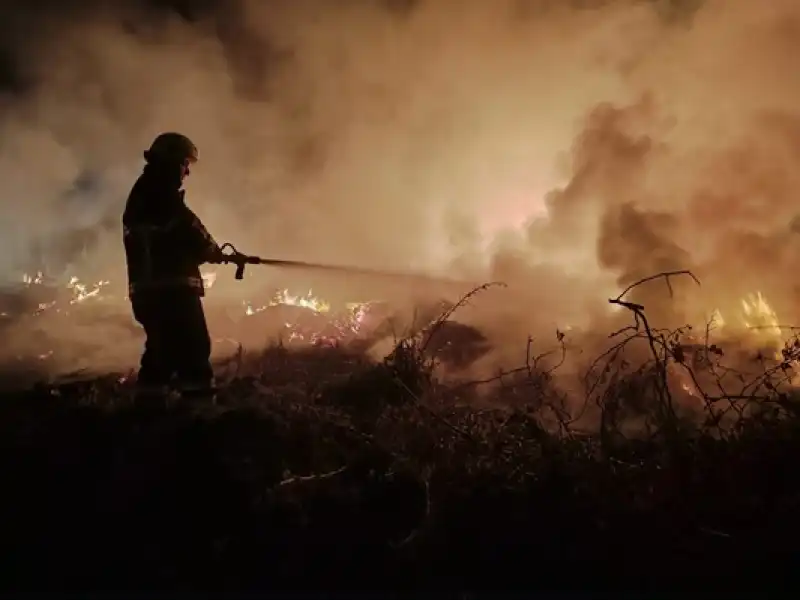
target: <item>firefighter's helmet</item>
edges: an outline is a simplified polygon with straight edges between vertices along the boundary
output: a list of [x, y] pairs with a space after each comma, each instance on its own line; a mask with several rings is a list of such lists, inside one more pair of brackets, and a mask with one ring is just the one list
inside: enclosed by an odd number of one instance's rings
[[182, 163], [187, 161], [191, 163], [197, 162], [198, 158], [198, 150], [194, 143], [186, 136], [182, 134], [173, 132], [167, 132], [159, 135], [155, 138], [150, 147], [144, 154], [145, 159], [149, 162], [157, 161], [161, 162]]

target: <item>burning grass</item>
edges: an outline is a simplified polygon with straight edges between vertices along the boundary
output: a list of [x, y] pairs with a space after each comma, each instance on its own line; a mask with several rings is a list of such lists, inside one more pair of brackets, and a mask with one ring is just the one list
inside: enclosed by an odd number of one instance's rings
[[643, 307], [622, 296], [612, 301], [633, 315], [632, 326], [611, 335], [608, 349], [585, 366], [580, 403], [559, 384], [559, 371], [571, 349], [567, 335], [559, 331], [552, 350], [540, 352], [530, 341], [524, 366], [482, 382], [446, 382], [437, 375], [436, 361], [465, 334], [448, 320], [458, 305], [416, 335], [400, 340], [382, 363], [369, 360], [356, 346], [274, 346], [258, 356], [238, 357], [220, 366], [224, 384], [217, 407], [194, 408], [173, 400], [160, 407], [135, 407], [128, 381], [116, 376], [9, 393], [0, 406], [0, 461], [6, 485], [0, 499], [7, 587], [165, 589], [433, 589], [636, 589], [657, 584], [661, 590], [712, 585], [715, 591], [763, 583], [751, 573], [767, 566], [776, 577], [790, 567], [799, 525], [800, 479], [792, 462], [800, 447], [800, 421], [793, 373], [800, 356], [800, 341], [793, 337], [775, 349], [771, 340], [746, 361], [737, 345], [711, 341], [711, 324], [699, 335], [690, 327], [666, 332], [650, 324]]

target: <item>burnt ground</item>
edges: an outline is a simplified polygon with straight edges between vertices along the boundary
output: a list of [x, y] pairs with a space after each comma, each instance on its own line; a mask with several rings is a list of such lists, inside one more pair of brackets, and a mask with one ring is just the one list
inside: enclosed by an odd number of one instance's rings
[[162, 406], [134, 407], [127, 386], [112, 378], [5, 394], [0, 403], [0, 506], [3, 588], [7, 591], [270, 591], [494, 591], [629, 592], [712, 591], [719, 593], [788, 589], [794, 585], [800, 517], [800, 423], [791, 419], [746, 427], [723, 442], [704, 436], [602, 444], [592, 436], [554, 436], [541, 430], [529, 405], [503, 411], [468, 409], [468, 392], [429, 387], [424, 396], [407, 372], [400, 387], [387, 371], [339, 349], [294, 351], [278, 348], [263, 356], [259, 375], [230, 381], [215, 407], [194, 407], [172, 400]]

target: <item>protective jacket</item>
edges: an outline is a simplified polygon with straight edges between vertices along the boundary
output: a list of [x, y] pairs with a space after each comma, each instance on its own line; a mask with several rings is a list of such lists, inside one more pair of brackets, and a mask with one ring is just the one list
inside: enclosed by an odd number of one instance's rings
[[219, 252], [219, 247], [197, 216], [186, 206], [179, 176], [172, 175], [160, 170], [154, 165], [147, 165], [130, 192], [123, 216], [123, 228], [130, 297], [146, 291], [167, 291], [171, 289], [191, 289], [200, 296], [204, 296], [204, 284], [198, 267]]

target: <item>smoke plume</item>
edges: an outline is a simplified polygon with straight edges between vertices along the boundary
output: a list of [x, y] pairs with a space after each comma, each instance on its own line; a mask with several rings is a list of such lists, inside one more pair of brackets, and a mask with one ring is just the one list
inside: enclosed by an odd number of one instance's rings
[[[800, 241], [790, 230], [800, 169], [800, 5], [793, 0], [623, 0], [558, 2], [543, 0], [301, 0], [137, 3], [109, 2], [3, 4], [0, 72], [5, 89], [0, 106], [0, 175], [4, 196], [0, 217], [0, 277], [10, 283], [35, 259], [118, 280], [124, 278], [119, 219], [128, 190], [141, 169], [142, 151], [160, 131], [181, 130], [198, 144], [201, 158], [187, 185], [187, 199], [220, 241], [232, 241], [246, 253], [506, 282], [509, 287], [480, 296], [462, 317], [493, 331], [495, 342], [517, 351], [527, 334], [619, 318], [608, 314], [606, 299], [640, 278], [665, 270], [692, 269], [704, 283], [702, 288], [679, 286], [671, 301], [660, 283], [643, 287], [637, 297], [657, 319], [682, 321], [734, 304], [743, 293], [761, 289], [787, 321], [798, 315], [793, 275], [799, 271]], [[223, 272], [211, 294], [235, 302], [267, 285], [314, 285], [321, 295], [402, 298], [415, 291], [384, 283], [255, 269], [244, 283]]]

